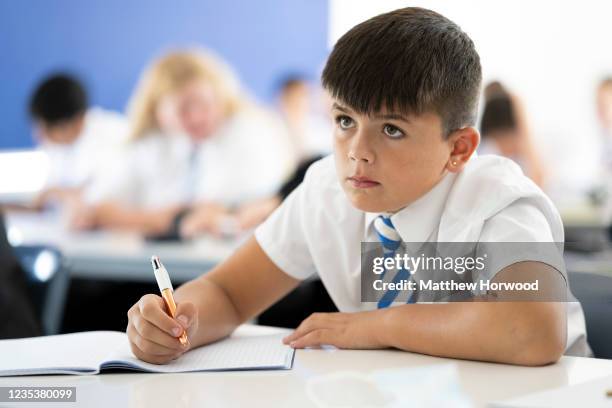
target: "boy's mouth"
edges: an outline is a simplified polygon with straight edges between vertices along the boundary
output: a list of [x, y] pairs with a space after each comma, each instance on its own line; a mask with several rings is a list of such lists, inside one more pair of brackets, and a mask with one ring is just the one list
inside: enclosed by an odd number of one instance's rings
[[348, 177], [347, 180], [354, 188], [363, 189], [372, 188], [380, 185], [380, 183], [374, 180], [361, 176], [351, 176], [353, 177]]

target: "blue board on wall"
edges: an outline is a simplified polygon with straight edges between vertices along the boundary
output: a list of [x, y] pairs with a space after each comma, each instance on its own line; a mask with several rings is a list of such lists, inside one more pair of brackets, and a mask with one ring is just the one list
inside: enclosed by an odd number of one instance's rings
[[276, 81], [287, 72], [299, 72], [316, 77], [327, 55], [328, 5], [327, 0], [266, 0], [248, 1], [179, 0], [171, 2], [162, 0], [102, 1], [56, 0], [52, 2], [27, 0], [20, 2], [0, 2], [0, 148], [25, 148], [33, 145], [27, 113], [28, 96], [41, 77], [53, 70], [68, 70], [80, 76], [88, 87], [92, 103], [106, 108], [123, 111], [141, 71], [150, 60], [164, 50], [178, 46], [202, 45], [214, 50], [234, 66], [245, 86], [260, 100], [271, 102]]

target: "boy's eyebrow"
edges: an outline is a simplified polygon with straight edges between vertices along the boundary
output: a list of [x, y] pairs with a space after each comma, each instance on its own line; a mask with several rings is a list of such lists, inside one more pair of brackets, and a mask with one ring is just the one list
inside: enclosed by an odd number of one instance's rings
[[333, 109], [339, 110], [346, 113], [350, 113], [349, 109], [342, 106], [335, 102], [334, 102], [332, 106], [332, 110]]
[[[405, 122], [410, 123], [410, 120], [405, 116], [398, 113], [388, 113], [386, 114], [380, 114], [374, 115], [372, 116], [376, 119], [391, 120], [400, 120]], [[347, 113], [351, 113], [350, 109], [347, 108], [340, 105], [339, 104], [334, 102], [332, 105], [332, 109], [334, 109]]]
[[398, 113], [387, 113], [389, 114], [378, 115], [374, 115], [374, 117], [378, 119], [395, 120], [400, 120], [405, 122], [410, 123], [410, 120], [406, 117]]

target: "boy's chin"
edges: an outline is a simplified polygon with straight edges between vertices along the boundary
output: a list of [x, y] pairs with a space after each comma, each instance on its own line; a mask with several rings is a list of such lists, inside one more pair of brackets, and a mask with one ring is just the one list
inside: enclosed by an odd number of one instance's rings
[[391, 212], [391, 209], [384, 205], [385, 203], [376, 197], [372, 196], [363, 195], [357, 194], [349, 194], [349, 199], [353, 207], [357, 209], [365, 212], [374, 213], [378, 213]]

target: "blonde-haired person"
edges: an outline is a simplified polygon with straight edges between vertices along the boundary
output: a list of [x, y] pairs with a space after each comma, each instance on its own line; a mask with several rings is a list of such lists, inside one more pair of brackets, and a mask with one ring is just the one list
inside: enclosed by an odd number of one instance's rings
[[233, 72], [222, 60], [209, 52], [200, 49], [175, 51], [165, 55], [152, 63], [143, 76], [130, 103], [131, 137], [119, 164], [108, 168], [107, 175], [86, 199], [90, 204], [75, 217], [74, 226], [84, 228], [98, 227], [132, 229], [147, 235], [159, 235], [176, 228], [189, 209], [197, 208], [198, 231], [220, 232], [231, 211], [247, 201], [267, 196], [278, 187], [292, 165], [286, 147], [287, 139], [279, 119], [269, 112], [257, 107], [245, 97]]

